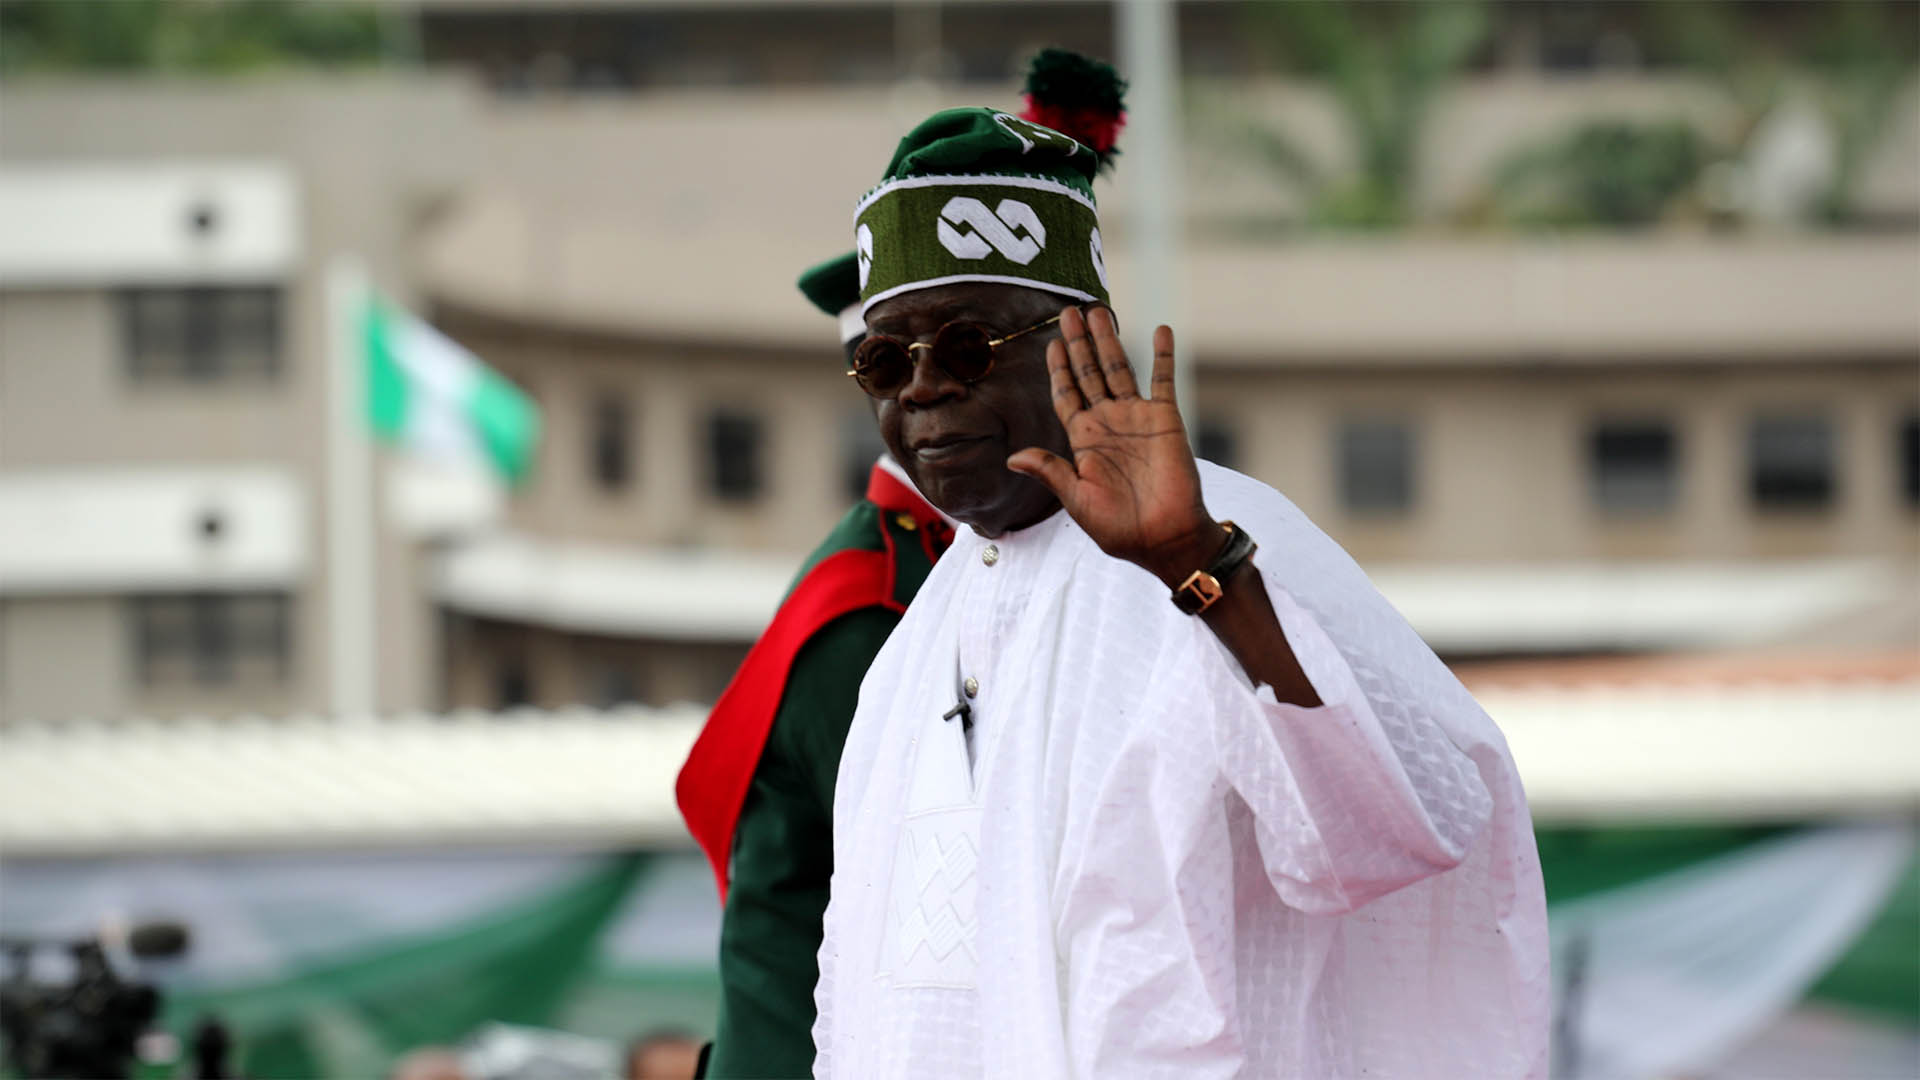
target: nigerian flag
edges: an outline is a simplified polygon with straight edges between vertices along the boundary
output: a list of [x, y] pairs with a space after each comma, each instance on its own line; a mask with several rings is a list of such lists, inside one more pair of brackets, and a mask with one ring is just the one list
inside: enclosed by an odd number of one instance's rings
[[369, 293], [362, 314], [369, 420], [375, 432], [385, 440], [430, 457], [485, 464], [506, 481], [513, 484], [526, 477], [539, 431], [538, 408], [519, 388], [468, 351], [415, 316]]

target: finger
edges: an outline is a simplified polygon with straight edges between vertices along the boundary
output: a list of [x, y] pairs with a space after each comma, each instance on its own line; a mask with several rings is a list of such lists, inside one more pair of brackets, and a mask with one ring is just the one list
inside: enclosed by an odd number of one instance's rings
[[1099, 362], [1112, 395], [1117, 401], [1139, 397], [1137, 384], [1123, 345], [1118, 338], [1117, 325], [1110, 310], [1103, 306], [1095, 309], [1087, 319]]
[[1063, 342], [1057, 339], [1048, 343], [1046, 358], [1053, 407], [1063, 426], [1070, 425], [1072, 418], [1087, 406], [1069, 370], [1066, 348]]
[[1170, 327], [1163, 325], [1156, 328], [1153, 337], [1154, 362], [1151, 379], [1152, 399], [1177, 404], [1175, 397], [1174, 354], [1174, 337]]
[[1007, 459], [1006, 466], [1010, 470], [1035, 479], [1047, 487], [1065, 505], [1078, 480], [1078, 475], [1070, 462], [1049, 451], [1034, 446], [1014, 453]]
[[1060, 323], [1071, 370], [1076, 384], [1090, 407], [1110, 397], [1105, 377], [1097, 361], [1085, 318], [1077, 308], [1069, 307], [1063, 310]]

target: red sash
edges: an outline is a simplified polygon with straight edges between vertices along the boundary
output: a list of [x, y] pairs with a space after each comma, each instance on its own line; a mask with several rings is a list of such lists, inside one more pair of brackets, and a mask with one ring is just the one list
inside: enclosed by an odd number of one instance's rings
[[[726, 897], [731, 846], [739, 814], [776, 715], [796, 655], [814, 633], [838, 617], [863, 608], [878, 607], [904, 612], [905, 600], [895, 599], [896, 559], [893, 536], [881, 522], [885, 551], [843, 550], [823, 559], [794, 587], [719, 698], [678, 777], [675, 794], [684, 819], [712, 865], [723, 903]], [[946, 524], [914, 489], [876, 465], [870, 476], [866, 497], [884, 512], [910, 515], [929, 559], [937, 558], [937, 534], [945, 534]]]

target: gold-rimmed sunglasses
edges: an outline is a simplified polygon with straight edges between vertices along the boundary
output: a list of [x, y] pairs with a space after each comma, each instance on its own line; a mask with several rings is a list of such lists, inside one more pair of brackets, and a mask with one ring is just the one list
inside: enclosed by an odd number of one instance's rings
[[996, 347], [1059, 322], [1059, 313], [1039, 323], [996, 338], [988, 328], [972, 321], [954, 321], [941, 326], [930, 342], [904, 342], [886, 335], [870, 334], [855, 348], [848, 374], [872, 397], [884, 399], [895, 397], [911, 380], [915, 361], [914, 350], [927, 350], [943, 372], [963, 384], [974, 383], [992, 371]]

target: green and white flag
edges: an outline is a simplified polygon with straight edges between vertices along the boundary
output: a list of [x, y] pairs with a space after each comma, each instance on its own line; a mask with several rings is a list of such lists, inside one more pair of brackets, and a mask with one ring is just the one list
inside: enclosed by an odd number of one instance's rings
[[540, 429], [538, 407], [516, 385], [422, 320], [371, 295], [361, 313], [365, 357], [368, 413], [374, 432], [385, 440], [431, 458], [485, 464], [510, 484], [526, 477]]

